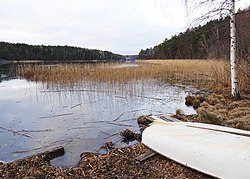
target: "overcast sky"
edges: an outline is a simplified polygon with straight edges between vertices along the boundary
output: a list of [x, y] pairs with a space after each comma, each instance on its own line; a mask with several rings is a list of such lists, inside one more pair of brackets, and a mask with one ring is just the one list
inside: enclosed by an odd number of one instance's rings
[[[128, 54], [138, 54], [140, 50], [157, 45], [162, 42], [165, 38], [169, 38], [173, 35], [186, 30], [190, 24], [193, 18], [187, 17], [186, 9], [184, 4], [184, 0], [0, 0], [0, 41], [19, 43], [54, 45], [65, 45], [82, 47], [94, 49], [106, 50], [125, 55]], [[246, 7], [250, 4], [249, 0], [240, 0], [237, 4], [237, 9], [240, 7]]]

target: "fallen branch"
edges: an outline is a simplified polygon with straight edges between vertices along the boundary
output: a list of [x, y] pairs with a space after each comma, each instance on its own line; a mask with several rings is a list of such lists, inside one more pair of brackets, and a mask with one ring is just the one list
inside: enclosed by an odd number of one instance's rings
[[128, 122], [129, 121], [136, 120], [138, 118], [133, 118], [131, 119], [119, 120], [119, 122]]
[[119, 118], [125, 114], [125, 112], [121, 113], [115, 120], [112, 121], [117, 121]]
[[108, 136], [109, 136], [109, 134], [103, 131], [99, 130], [100, 132]]
[[127, 97], [121, 96], [115, 96], [115, 98], [118, 98], [127, 99]]
[[115, 133], [103, 139], [108, 139], [109, 138], [120, 134], [120, 132], [116, 133]]
[[72, 113], [64, 113], [66, 114], [62, 114], [54, 115], [50, 116], [40, 117], [40, 119], [50, 118], [57, 117], [66, 116], [74, 114]]
[[19, 132], [26, 132], [30, 133], [35, 132], [45, 132], [54, 131], [51, 129], [47, 129], [43, 130], [26, 130], [16, 131]]
[[69, 128], [72, 129], [79, 129], [92, 128], [97, 128], [95, 127], [76, 127], [74, 128]]
[[128, 113], [136, 112], [146, 110], [148, 109], [135, 109], [137, 110], [128, 111]]
[[[38, 156], [44, 156], [44, 159], [47, 160], [51, 160], [58, 157], [63, 155], [65, 154], [64, 147], [61, 146], [57, 147], [56, 147], [48, 150], [44, 152], [33, 155], [30, 156], [23, 159], [19, 159], [19, 160], [13, 162], [21, 161], [25, 159], [27, 159]], [[27, 150], [29, 151], [18, 151], [13, 153], [20, 153], [33, 151], [31, 150]], [[34, 150], [36, 150], [41, 149], [46, 147], [41, 147], [40, 148], [32, 149]]]
[[144, 96], [134, 95], [137, 97], [149, 99], [157, 100], [161, 100], [162, 101], [164, 99], [160, 98], [150, 97]]
[[72, 109], [81, 105], [83, 104], [81, 103], [78, 104], [71, 107], [71, 109]]
[[54, 145], [58, 143], [61, 145], [62, 144], [68, 145], [69, 144], [72, 142], [73, 142], [74, 139], [78, 139], [79, 139], [81, 138], [76, 138], [72, 139], [74, 138], [67, 138], [69, 139], [64, 139], [60, 140], [50, 143], [50, 147], [52, 145]]
[[129, 127], [133, 127], [133, 125], [123, 124], [119, 123], [107, 122], [107, 124], [115, 125]]
[[108, 122], [106, 121], [102, 121], [104, 120], [100, 121], [95, 121], [83, 122], [86, 124], [99, 123]]
[[32, 136], [31, 138], [31, 136], [27, 134], [23, 134], [19, 132], [12, 129], [8, 129], [3, 127], [0, 127], [1, 129], [11, 132], [15, 135], [20, 135], [26, 137], [34, 139], [33, 138]]

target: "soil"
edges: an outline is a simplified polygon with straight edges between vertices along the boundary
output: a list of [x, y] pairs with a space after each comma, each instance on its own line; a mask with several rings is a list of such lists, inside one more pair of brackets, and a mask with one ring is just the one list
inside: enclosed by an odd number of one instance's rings
[[[179, 164], [162, 156], [158, 155], [158, 154], [142, 162], [137, 161], [135, 158], [140, 155], [148, 151], [149, 149], [141, 143], [136, 143], [138, 144], [129, 147], [118, 149], [113, 149], [108, 153], [103, 155], [92, 153], [82, 153], [78, 167], [70, 168], [66, 168], [51, 166], [49, 158], [43, 155], [39, 155], [16, 161], [6, 164], [0, 164], [0, 177], [3, 178], [56, 178], [60, 179], [65, 178], [213, 178], [209, 176]], [[233, 127], [248, 130], [250, 130], [250, 98], [246, 97], [239, 101], [238, 101], [219, 95], [214, 94], [202, 99], [197, 106], [197, 97], [193, 98], [196, 100], [195, 104], [197, 108], [197, 115], [184, 115], [182, 112], [178, 111], [174, 117], [184, 121], [210, 123]], [[109, 148], [112, 148], [112, 144], [110, 144]]]
[[43, 156], [36, 156], [7, 164], [0, 165], [0, 174], [1, 178], [56, 178], [60, 179], [65, 178], [211, 178], [211, 177], [186, 167], [164, 157], [157, 154], [154, 156], [142, 162], [137, 161], [135, 158], [141, 154], [149, 150], [149, 149], [140, 143], [136, 144], [137, 145], [119, 149], [115, 149], [108, 153], [103, 155], [99, 154], [89, 153], [83, 153], [78, 167], [72, 168], [67, 168], [57, 167], [51, 166], [49, 161]]

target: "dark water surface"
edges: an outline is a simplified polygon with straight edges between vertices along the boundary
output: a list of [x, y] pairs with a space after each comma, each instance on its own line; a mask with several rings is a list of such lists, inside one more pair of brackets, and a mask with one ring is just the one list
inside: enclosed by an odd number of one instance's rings
[[65, 155], [52, 161], [52, 165], [65, 166], [76, 166], [79, 161], [81, 152], [103, 152], [100, 148], [107, 142], [112, 141], [116, 147], [120, 147], [133, 144], [131, 143], [123, 143], [119, 132], [127, 128], [139, 133], [139, 129], [136, 120], [137, 116], [150, 114], [157, 115], [166, 115], [175, 113], [175, 109], [181, 109], [187, 114], [195, 113], [194, 109], [185, 106], [184, 99], [188, 92], [184, 89], [172, 86], [160, 84], [152, 80], [133, 82], [133, 94], [130, 89], [121, 90], [114, 88], [110, 89], [104, 84], [99, 84], [91, 83], [91, 87], [86, 83], [78, 84], [76, 88], [52, 88], [45, 84], [38, 82], [32, 82], [24, 79], [16, 78], [7, 73], [9, 69], [5, 70], [1, 69], [0, 92], [0, 141], [0, 160], [7, 162], [21, 158], [33, 154], [44, 151], [52, 147], [61, 146], [65, 147]]

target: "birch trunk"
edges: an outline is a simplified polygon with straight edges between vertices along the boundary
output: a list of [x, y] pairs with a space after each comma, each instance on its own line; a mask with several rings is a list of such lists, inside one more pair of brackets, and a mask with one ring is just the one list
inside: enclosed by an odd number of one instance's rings
[[230, 21], [230, 36], [231, 40], [230, 57], [231, 75], [231, 94], [233, 98], [235, 98], [239, 99], [240, 97], [238, 86], [238, 77], [237, 72], [236, 55], [236, 33], [235, 16], [235, 0], [231, 0]]

